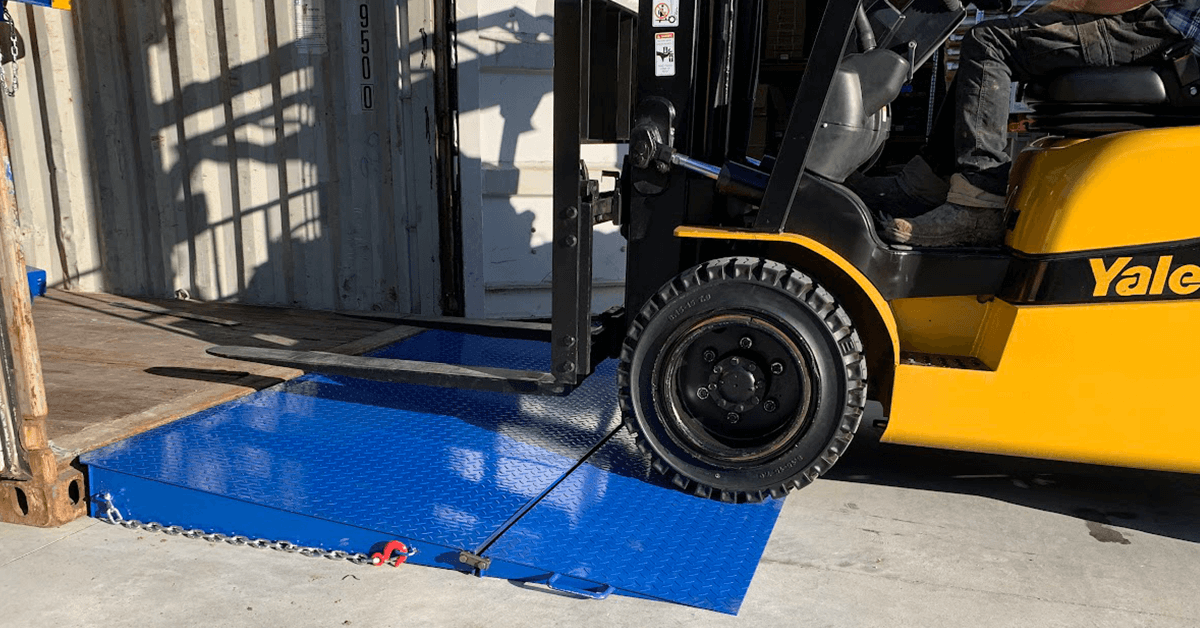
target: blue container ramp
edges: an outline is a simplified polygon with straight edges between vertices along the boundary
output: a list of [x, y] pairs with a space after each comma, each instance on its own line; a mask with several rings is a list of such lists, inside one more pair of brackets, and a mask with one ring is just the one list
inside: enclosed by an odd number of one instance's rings
[[[570, 396], [560, 398], [445, 389], [308, 374], [83, 456], [89, 471], [91, 495], [109, 494], [124, 518], [364, 554], [383, 542], [397, 538], [419, 550], [410, 563], [470, 571], [458, 558], [464, 550], [491, 561], [482, 575], [551, 586], [596, 598], [614, 593], [664, 600], [732, 614], [737, 613], [783, 502], [725, 504], [680, 493], [652, 470], [621, 426], [616, 400], [615, 363], [610, 360]], [[429, 331], [375, 354], [384, 357], [548, 371], [547, 344]], [[102, 509], [94, 499], [93, 516]]]

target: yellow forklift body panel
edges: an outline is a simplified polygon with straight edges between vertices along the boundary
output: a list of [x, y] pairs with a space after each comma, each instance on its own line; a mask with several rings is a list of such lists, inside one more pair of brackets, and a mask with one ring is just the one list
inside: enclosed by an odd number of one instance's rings
[[1196, 156], [1200, 149], [1200, 127], [1179, 127], [1118, 133], [1084, 141], [1041, 140], [1022, 153], [1014, 167], [1011, 201], [1021, 213], [1007, 244], [1025, 254], [1056, 254], [1182, 241], [1200, 238], [1200, 212], [1188, 186], [1196, 177]]
[[831, 249], [817, 241], [801, 235], [788, 233], [763, 233], [732, 229], [692, 227], [682, 226], [675, 229], [675, 237], [700, 239], [781, 242], [799, 246], [826, 259], [848, 275], [869, 299], [878, 312], [886, 327], [893, 344], [893, 356], [900, 356], [899, 337], [896, 320], [891, 307], [871, 281], [853, 265]]
[[958, 297], [909, 298], [890, 301], [897, 321], [901, 351], [933, 354], [966, 356], [973, 354], [975, 343], [989, 306], [974, 296]]
[[1191, 333], [1200, 319], [1200, 301], [1034, 307], [1017, 307], [998, 300], [990, 304], [973, 353], [992, 370], [963, 370], [901, 364], [897, 367], [889, 423], [882, 440], [896, 443], [990, 453], [1183, 472], [1200, 472], [1200, 424], [1189, 415], [1185, 393], [1200, 384], [1195, 368], [1200, 349], [1200, 334]]
[[[1019, 306], [998, 299], [982, 304], [975, 296], [905, 299], [888, 302], [860, 271], [822, 243], [798, 234], [752, 232], [733, 229], [679, 227], [674, 234], [684, 238], [779, 242], [799, 246], [832, 262], [856, 283], [885, 321], [897, 357], [902, 351], [978, 358], [983, 369], [924, 366], [897, 360], [885, 442], [987, 453], [1182, 472], [1200, 473], [1200, 423], [1180, 416], [1180, 393], [1200, 385], [1193, 356], [1200, 355], [1200, 334], [1189, 333], [1200, 321], [1200, 300]], [[1188, 155], [1200, 149], [1200, 128], [1177, 128], [1118, 134], [1081, 142], [1043, 142], [1024, 154], [1015, 166], [1014, 181], [1023, 181], [1011, 199], [1022, 214], [1008, 245], [1025, 254], [1047, 255], [1176, 242], [1200, 237], [1200, 212], [1191, 210], [1171, 181], [1190, 181]]]

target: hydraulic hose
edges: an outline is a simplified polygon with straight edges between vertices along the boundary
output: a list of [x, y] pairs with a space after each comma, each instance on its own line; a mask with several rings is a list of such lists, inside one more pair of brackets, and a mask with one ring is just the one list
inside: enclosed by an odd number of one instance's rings
[[876, 38], [865, 9], [862, 3], [860, 3], [856, 14], [856, 29], [859, 35], [860, 46], [863, 52], [874, 50], [877, 46]]

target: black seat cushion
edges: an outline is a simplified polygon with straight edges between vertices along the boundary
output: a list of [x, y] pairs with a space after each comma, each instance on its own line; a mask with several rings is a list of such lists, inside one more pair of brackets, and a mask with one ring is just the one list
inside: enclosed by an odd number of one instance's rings
[[1147, 66], [1125, 66], [1121, 67], [1095, 67], [1072, 70], [1050, 80], [1039, 93], [1029, 95], [1045, 102], [1068, 103], [1150, 105], [1164, 104], [1168, 102], [1168, 93], [1161, 77], [1155, 68]]

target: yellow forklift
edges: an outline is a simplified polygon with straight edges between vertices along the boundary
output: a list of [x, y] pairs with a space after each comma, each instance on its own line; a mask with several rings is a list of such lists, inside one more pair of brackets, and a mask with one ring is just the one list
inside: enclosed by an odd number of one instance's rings
[[[1200, 381], [1193, 365], [1200, 341], [1200, 217], [1185, 191], [1200, 128], [1185, 126], [1199, 110], [1200, 69], [1189, 51], [1172, 50], [1144, 67], [1082, 70], [1056, 78], [1044, 91], [1037, 119], [1055, 133], [1022, 152], [1011, 177], [1005, 244], [989, 249], [919, 249], [881, 241], [875, 216], [843, 182], [879, 154], [892, 128], [890, 104], [965, 19], [960, 0], [835, 0], [824, 11], [778, 153], [758, 161], [747, 156], [761, 57], [764, 11], [773, 0], [644, 0], [637, 15], [604, 0], [556, 1], [556, 144], [553, 317], [550, 324], [456, 320], [413, 321], [468, 332], [547, 340], [554, 369], [536, 372], [233, 347], [212, 348], [215, 355], [374, 379], [524, 393], [569, 394], [602, 359], [619, 358], [617, 390], [626, 424], [657, 469], [694, 494], [728, 501], [756, 501], [805, 486], [834, 465], [858, 431], [868, 399], [881, 401], [885, 414], [883, 441], [950, 449], [1185, 472], [1200, 472], [1200, 430], [1179, 407], [1179, 395]], [[591, 233], [595, 223], [618, 223], [629, 243], [625, 306], [591, 317]], [[629, 155], [610, 193], [579, 164], [581, 142], [629, 142]]]

